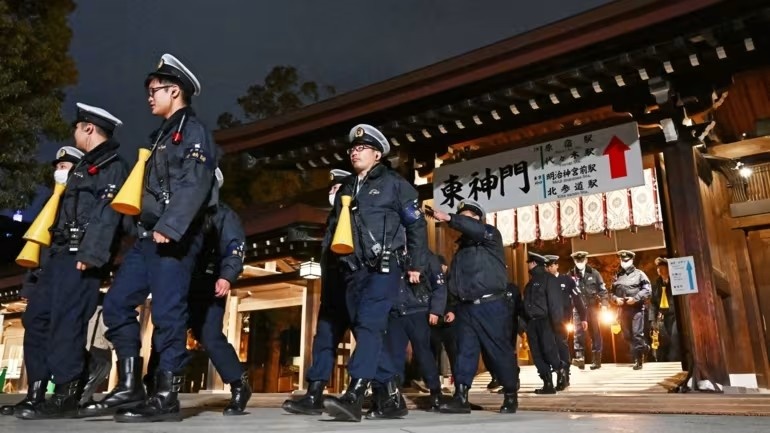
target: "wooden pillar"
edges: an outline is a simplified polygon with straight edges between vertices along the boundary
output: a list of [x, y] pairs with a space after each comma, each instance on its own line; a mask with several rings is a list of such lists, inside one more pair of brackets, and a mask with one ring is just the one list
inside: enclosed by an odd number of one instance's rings
[[700, 181], [697, 173], [695, 150], [690, 143], [678, 142], [664, 149], [664, 158], [667, 186], [670, 203], [674, 236], [672, 248], [674, 256], [693, 256], [699, 293], [682, 296], [681, 305], [685, 307], [679, 311], [685, 312], [683, 322], [689, 332], [689, 349], [692, 355], [693, 381], [707, 380], [724, 385], [729, 384], [726, 360], [723, 345], [723, 332], [718, 323], [717, 307], [719, 300], [715, 286], [708, 238], [706, 230]]
[[320, 305], [321, 293], [321, 279], [307, 280], [307, 285], [305, 291], [305, 300], [302, 307], [302, 312], [301, 337], [300, 356], [302, 360], [302, 364], [300, 369], [298, 383], [300, 389], [304, 389], [305, 379], [306, 373], [312, 364], [312, 346], [318, 319], [318, 313]]

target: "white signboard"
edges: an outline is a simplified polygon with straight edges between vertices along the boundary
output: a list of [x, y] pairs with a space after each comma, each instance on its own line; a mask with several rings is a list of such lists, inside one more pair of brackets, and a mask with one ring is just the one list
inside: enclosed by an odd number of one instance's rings
[[454, 164], [439, 167], [434, 171], [433, 182], [435, 207], [445, 212], [453, 212], [461, 200], [469, 199], [480, 203], [488, 213], [570, 198], [645, 185], [637, 124], [633, 122], [586, 133]]
[[667, 260], [670, 277], [670, 282], [673, 296], [698, 293], [698, 288], [695, 270], [695, 264], [692, 256], [676, 258], [670, 258]]

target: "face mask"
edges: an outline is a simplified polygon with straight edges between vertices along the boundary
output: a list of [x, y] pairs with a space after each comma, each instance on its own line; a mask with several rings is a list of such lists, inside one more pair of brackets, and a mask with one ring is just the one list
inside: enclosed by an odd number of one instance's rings
[[575, 265], [577, 269], [581, 271], [585, 270], [587, 262], [576, 262]]
[[69, 170], [65, 169], [59, 169], [54, 172], [54, 179], [57, 184], [65, 184], [68, 178]]
[[633, 261], [629, 260], [627, 261], [621, 261], [620, 265], [625, 271], [633, 266]]

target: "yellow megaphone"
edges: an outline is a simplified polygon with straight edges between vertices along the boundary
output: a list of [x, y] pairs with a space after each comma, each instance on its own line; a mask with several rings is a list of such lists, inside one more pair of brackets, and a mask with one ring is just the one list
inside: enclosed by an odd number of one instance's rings
[[127, 215], [138, 215], [141, 211], [141, 202], [142, 200], [144, 176], [146, 164], [151, 154], [151, 150], [144, 148], [140, 148], [137, 162], [119, 191], [111, 203], [111, 206], [116, 212]]
[[350, 209], [350, 205], [352, 200], [351, 196], [345, 195], [341, 197], [342, 207], [336, 229], [333, 238], [331, 246], [331, 250], [335, 253], [343, 255], [352, 253], [354, 250], [352, 232]]
[[40, 244], [34, 242], [28, 241], [20, 253], [17, 257], [15, 261], [17, 265], [27, 268], [35, 268], [39, 267], [39, 260], [41, 249]]
[[669, 303], [667, 297], [665, 288], [663, 288], [660, 304], [659, 308], [662, 309], [669, 309]]
[[60, 199], [67, 185], [57, 183], [54, 188], [52, 195], [28, 229], [22, 239], [48, 247], [51, 245], [51, 233], [49, 229], [53, 226], [57, 216]]

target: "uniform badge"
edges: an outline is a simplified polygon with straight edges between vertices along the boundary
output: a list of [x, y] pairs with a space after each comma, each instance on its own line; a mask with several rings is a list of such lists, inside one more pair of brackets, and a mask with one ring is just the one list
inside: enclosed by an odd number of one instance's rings
[[333, 181], [335, 177], [333, 173], [330, 173], [330, 181]]
[[161, 58], [158, 64], [156, 69], [160, 69], [164, 64], [164, 60]]
[[58, 153], [57, 158], [62, 158], [67, 154], [66, 150], [62, 148], [63, 149], [60, 149]]
[[363, 137], [365, 132], [363, 128], [361, 127], [360, 127], [356, 129], [355, 133], [355, 137]]

